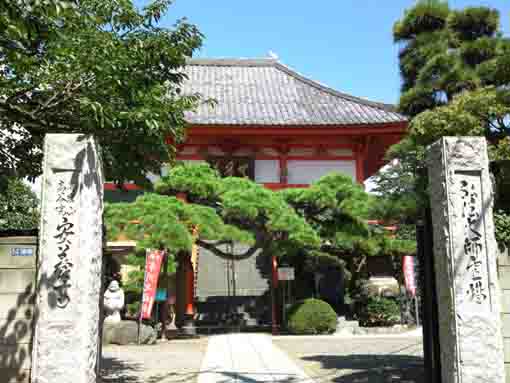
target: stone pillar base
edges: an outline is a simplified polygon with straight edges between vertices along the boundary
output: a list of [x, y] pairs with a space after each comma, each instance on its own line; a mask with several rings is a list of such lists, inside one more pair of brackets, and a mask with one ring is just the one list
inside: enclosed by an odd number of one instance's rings
[[181, 335], [188, 336], [196, 336], [197, 334], [196, 329], [195, 322], [192, 315], [186, 314], [184, 317], [183, 324], [180, 328], [180, 331]]

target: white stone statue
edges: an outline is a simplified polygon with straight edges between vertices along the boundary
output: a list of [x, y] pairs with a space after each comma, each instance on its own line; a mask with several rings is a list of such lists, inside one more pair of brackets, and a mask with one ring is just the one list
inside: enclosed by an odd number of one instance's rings
[[121, 322], [120, 310], [124, 307], [125, 300], [123, 291], [120, 287], [118, 281], [113, 280], [109, 285], [104, 295], [104, 300], [103, 304], [105, 311], [105, 322]]

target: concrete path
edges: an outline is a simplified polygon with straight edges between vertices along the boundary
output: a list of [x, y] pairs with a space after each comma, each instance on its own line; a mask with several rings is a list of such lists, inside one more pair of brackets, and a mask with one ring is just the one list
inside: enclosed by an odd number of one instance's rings
[[254, 383], [269, 382], [292, 383], [309, 383], [313, 382], [283, 351], [273, 344], [270, 336], [262, 334], [230, 334], [210, 337], [205, 357], [202, 363], [201, 372], [198, 378], [198, 383]]

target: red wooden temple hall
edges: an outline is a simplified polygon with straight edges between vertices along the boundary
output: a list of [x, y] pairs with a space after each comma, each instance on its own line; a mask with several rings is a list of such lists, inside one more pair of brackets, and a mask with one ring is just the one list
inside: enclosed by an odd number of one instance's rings
[[220, 161], [225, 158], [248, 161], [252, 178], [272, 189], [300, 186], [305, 186], [332, 171], [347, 173], [361, 183], [376, 172], [383, 164], [383, 157], [388, 147], [400, 140], [407, 127], [406, 119], [394, 111], [392, 106], [366, 100], [339, 92], [303, 76], [272, 58], [264, 59], [194, 59], [189, 61], [185, 71], [189, 77], [184, 87], [184, 93], [199, 93], [218, 102], [214, 108], [204, 103], [196, 112], [187, 114], [188, 127], [186, 142], [178, 148], [177, 159], [188, 161]]
[[[407, 119], [396, 112], [391, 105], [370, 101], [337, 91], [310, 79], [282, 64], [275, 58], [257, 59], [191, 59], [185, 68], [188, 78], [183, 87], [183, 94], [200, 93], [204, 99], [214, 99], [217, 104], [212, 107], [204, 102], [196, 111], [186, 115], [188, 123], [186, 141], [177, 148], [177, 160], [189, 162], [206, 161], [214, 165], [225, 175], [246, 176], [274, 190], [290, 187], [305, 187], [326, 174], [335, 171], [349, 175], [361, 184], [385, 164], [383, 158], [388, 147], [400, 140], [407, 128]], [[203, 259], [201, 254], [195, 266], [195, 292], [207, 296], [207, 281], [202, 281], [200, 272]], [[207, 266], [209, 271], [219, 267], [212, 257]], [[185, 295], [187, 301], [197, 298], [189, 290]], [[114, 185], [106, 184], [106, 189], [111, 195]], [[184, 267], [185, 272], [192, 272], [191, 267]], [[188, 291], [191, 285], [188, 281]]]

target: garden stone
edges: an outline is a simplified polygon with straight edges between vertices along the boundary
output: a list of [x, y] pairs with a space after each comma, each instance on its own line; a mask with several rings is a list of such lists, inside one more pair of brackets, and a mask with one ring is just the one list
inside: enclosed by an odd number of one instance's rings
[[434, 243], [434, 258], [437, 289], [442, 383], [505, 382], [504, 360], [500, 313], [500, 300], [496, 267], [497, 245], [494, 237], [492, 184], [490, 179], [486, 140], [482, 137], [444, 137], [428, 149], [428, 167]]
[[[138, 342], [138, 323], [134, 321], [123, 321], [119, 322], [105, 322], [103, 326], [103, 336], [102, 338], [103, 344], [112, 344], [123, 345], [134, 344]], [[141, 324], [140, 329], [140, 344], [154, 344], [157, 339], [157, 334], [156, 330], [149, 326]]]

